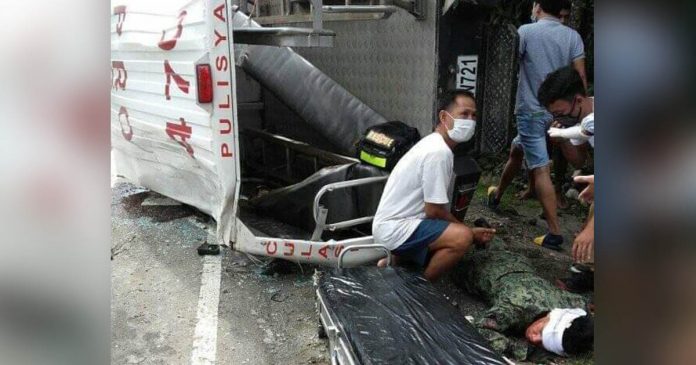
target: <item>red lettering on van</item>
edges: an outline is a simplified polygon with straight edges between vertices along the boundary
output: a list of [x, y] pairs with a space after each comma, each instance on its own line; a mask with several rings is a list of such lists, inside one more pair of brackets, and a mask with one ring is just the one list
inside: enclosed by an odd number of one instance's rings
[[303, 256], [310, 257], [312, 253], [313, 246], [311, 245], [309, 245], [309, 251], [305, 252], [301, 252], [302, 257]]
[[324, 246], [320, 249], [318, 251], [319, 255], [327, 259], [328, 255], [327, 256], [327, 251], [329, 247], [327, 244], [326, 246]]
[[[268, 241], [266, 244], [266, 250], [267, 254], [272, 255], [274, 255], [277, 251], [277, 243], [273, 241]], [[271, 245], [274, 248], [272, 249], [271, 250]]]
[[165, 41], [164, 39], [166, 34], [166, 30], [163, 30], [161, 39], [158, 44], [159, 48], [167, 51], [173, 49], [176, 45], [177, 41], [182, 34], [183, 30], [183, 21], [188, 12], [182, 10], [178, 17], [178, 22], [176, 28], [177, 28], [176, 32], [172, 38]]
[[225, 128], [221, 129], [220, 133], [223, 134], [228, 134], [231, 132], [232, 128], [232, 124], [230, 120], [226, 119], [221, 119], [220, 118], [219, 123], [224, 125], [226, 126], [226, 130]]
[[232, 157], [233, 155], [228, 146], [227, 143], [222, 143], [221, 148], [221, 156], [224, 157]]
[[[126, 140], [129, 141], [131, 140], [133, 135], [133, 131], [129, 121], [129, 116], [127, 110], [124, 106], [121, 106], [119, 110], [119, 122], [121, 129], [123, 135]], [[123, 121], [125, 118], [126, 126], [128, 127], [128, 131], [124, 128], [124, 124]], [[126, 116], [123, 119], [122, 116]]]
[[118, 36], [121, 36], [122, 32], [123, 23], [124, 23], [126, 16], [126, 6], [122, 5], [120, 6], [115, 6], [113, 9], [113, 14], [118, 16], [116, 26], [116, 31]]
[[218, 71], [227, 71], [228, 65], [228, 61], [227, 57], [223, 55], [224, 56], [220, 56], [216, 57], [216, 67]]
[[284, 256], [293, 256], [295, 248], [295, 243], [285, 242], [284, 245], [289, 248], [289, 251], [284, 252]]
[[218, 107], [222, 109], [229, 109], [231, 105], [230, 95], [228, 93], [226, 97], [227, 99], [227, 100], [226, 104], [219, 104]]
[[214, 9], [214, 15], [223, 22], [226, 22], [224, 15], [225, 13], [225, 4], [223, 3]]
[[194, 153], [192, 146], [186, 141], [191, 137], [192, 132], [192, 128], [186, 124], [184, 118], [179, 118], [180, 124], [175, 123], [167, 122], [166, 127], [166, 132], [169, 137], [184, 147], [188, 154], [193, 157]]
[[169, 60], [164, 60], [164, 69], [166, 76], [165, 93], [166, 101], [171, 99], [170, 93], [170, 89], [171, 79], [173, 78], [176, 84], [181, 91], [188, 94], [189, 88], [190, 83], [181, 76], [175, 72], [168, 61]]
[[[123, 61], [112, 61], [112, 69], [113, 89], [121, 89], [125, 91], [127, 78], [127, 73]], [[116, 75], [114, 78], [114, 70], [117, 70]]]
[[216, 39], [214, 45], [217, 47], [220, 42], [228, 40], [226, 36], [219, 33], [218, 32], [217, 30], [214, 30], [214, 35], [215, 33]]

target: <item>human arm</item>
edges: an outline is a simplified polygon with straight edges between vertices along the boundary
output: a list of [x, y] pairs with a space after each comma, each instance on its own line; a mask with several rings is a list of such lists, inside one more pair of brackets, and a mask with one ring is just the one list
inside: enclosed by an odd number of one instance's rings
[[446, 208], [446, 204], [439, 204], [425, 202], [425, 213], [427, 218], [431, 219], [435, 219], [444, 220], [454, 223], [462, 223]]
[[574, 38], [573, 36], [574, 43], [572, 47], [572, 52], [571, 56], [572, 62], [572, 66], [578, 73], [583, 81], [583, 85], [586, 92], [588, 88], [586, 68], [585, 69], [586, 62], [585, 58], [584, 45], [582, 38], [577, 32], [574, 32]]
[[572, 127], [566, 128], [561, 128], [553, 127], [549, 128], [548, 133], [550, 137], [555, 138], [559, 138], [581, 140], [587, 141], [591, 136], [584, 134], [580, 125], [577, 125]]
[[452, 178], [453, 168], [453, 163], [452, 158], [441, 153], [433, 153], [423, 160], [423, 169], [421, 173], [421, 184], [423, 192], [424, 208], [425, 214], [427, 218], [444, 220], [455, 223], [462, 223], [455, 218], [447, 208], [450, 199], [448, 190], [448, 186]]
[[516, 338], [508, 337], [501, 333], [491, 329], [481, 327], [477, 327], [478, 331], [490, 344], [493, 349], [497, 352], [510, 357], [517, 361], [524, 361], [527, 357], [529, 346], [526, 341]]
[[[445, 205], [425, 203], [425, 210], [426, 218], [443, 220], [455, 223], [462, 223], [447, 209]], [[493, 239], [495, 233], [495, 229], [482, 227], [471, 228], [475, 244], [484, 246]]]
[[585, 67], [586, 62], [584, 57], [576, 59], [572, 62], [572, 67], [577, 71], [581, 78], [585, 89], [587, 92], [588, 86], [587, 79], [587, 75]]
[[580, 193], [579, 198], [580, 200], [586, 202], [594, 202], [594, 175], [589, 175], [587, 176], [576, 176], [573, 180], [577, 183], [586, 183], [589, 185]]
[[504, 334], [510, 326], [506, 322], [509, 321], [508, 314], [512, 313], [512, 308], [507, 308], [504, 306], [494, 306], [487, 311], [483, 318], [478, 322], [477, 327], [481, 335], [488, 340], [494, 350], [500, 353], [511, 357], [515, 360], [519, 361], [526, 360], [529, 347], [527, 341], [516, 338], [509, 337]]
[[592, 262], [594, 251], [594, 215], [592, 211], [584, 228], [575, 239], [573, 244], [572, 251], [574, 261], [579, 263]]

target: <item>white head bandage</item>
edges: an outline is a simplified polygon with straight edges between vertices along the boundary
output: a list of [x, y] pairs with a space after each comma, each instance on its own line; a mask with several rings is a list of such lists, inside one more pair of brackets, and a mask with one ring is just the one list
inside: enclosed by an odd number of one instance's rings
[[571, 326], [572, 322], [577, 318], [587, 314], [584, 310], [577, 308], [571, 309], [553, 309], [549, 315], [549, 321], [542, 331], [542, 343], [544, 348], [549, 351], [562, 356], [566, 356], [562, 344], [563, 335], [566, 329]]

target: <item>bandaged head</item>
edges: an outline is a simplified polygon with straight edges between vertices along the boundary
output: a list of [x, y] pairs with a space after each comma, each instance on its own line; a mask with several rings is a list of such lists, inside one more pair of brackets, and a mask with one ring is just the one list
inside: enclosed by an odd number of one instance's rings
[[567, 356], [563, 348], [563, 335], [576, 318], [588, 315], [584, 310], [577, 308], [572, 309], [553, 309], [549, 314], [549, 321], [542, 331], [542, 344], [545, 349], [558, 355]]

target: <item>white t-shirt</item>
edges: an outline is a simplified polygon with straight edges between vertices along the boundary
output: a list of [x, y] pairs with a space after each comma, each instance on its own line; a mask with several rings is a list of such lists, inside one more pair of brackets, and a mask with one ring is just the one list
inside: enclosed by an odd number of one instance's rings
[[391, 250], [395, 249], [407, 240], [425, 217], [425, 203], [442, 204], [449, 204], [449, 194], [453, 173], [453, 153], [439, 133], [432, 133], [421, 140], [408, 151], [397, 164], [388, 179], [373, 221], [372, 231], [376, 243], [382, 244]]
[[[581, 129], [581, 133], [585, 135], [590, 137], [588, 140], [593, 149], [594, 147], [594, 112], [588, 115], [584, 118], [582, 120], [580, 124]], [[579, 139], [570, 139], [571, 143], [574, 145], [580, 145], [586, 142], [585, 140]], [[590, 97], [593, 104], [594, 109], [594, 103], [595, 99], [594, 97]]]

